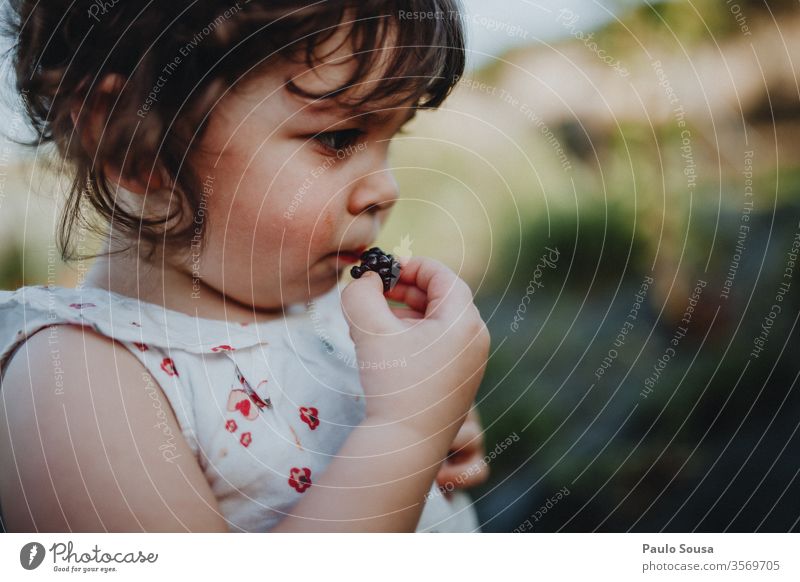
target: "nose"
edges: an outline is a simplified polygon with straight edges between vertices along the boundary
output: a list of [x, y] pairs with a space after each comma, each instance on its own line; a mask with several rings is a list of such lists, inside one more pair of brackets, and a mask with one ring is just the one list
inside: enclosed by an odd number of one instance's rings
[[397, 200], [399, 193], [397, 182], [389, 169], [385, 167], [381, 169], [373, 171], [359, 180], [351, 194], [348, 204], [348, 210], [354, 217], [364, 212], [373, 213], [388, 210]]

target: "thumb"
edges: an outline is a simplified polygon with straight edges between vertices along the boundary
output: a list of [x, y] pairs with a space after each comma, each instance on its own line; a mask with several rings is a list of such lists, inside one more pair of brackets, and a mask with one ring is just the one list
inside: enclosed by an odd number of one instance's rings
[[391, 310], [383, 294], [383, 283], [381, 277], [373, 271], [368, 271], [359, 278], [353, 280], [342, 290], [341, 299], [344, 314], [351, 329], [351, 337], [355, 333], [363, 332], [370, 333], [387, 333], [393, 330], [397, 319]]

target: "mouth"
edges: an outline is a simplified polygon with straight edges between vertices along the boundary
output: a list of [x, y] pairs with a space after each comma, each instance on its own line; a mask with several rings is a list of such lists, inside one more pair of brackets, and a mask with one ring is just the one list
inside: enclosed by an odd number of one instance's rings
[[354, 249], [337, 251], [326, 255], [326, 258], [336, 259], [336, 261], [348, 264], [352, 264], [359, 263], [361, 259], [361, 256], [368, 247], [363, 245]]

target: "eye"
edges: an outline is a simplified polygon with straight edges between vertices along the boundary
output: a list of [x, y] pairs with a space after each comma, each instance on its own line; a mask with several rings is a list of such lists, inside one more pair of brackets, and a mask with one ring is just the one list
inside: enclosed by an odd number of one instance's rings
[[328, 150], [335, 152], [357, 143], [364, 133], [362, 130], [355, 128], [349, 129], [318, 133], [312, 138], [322, 145]]

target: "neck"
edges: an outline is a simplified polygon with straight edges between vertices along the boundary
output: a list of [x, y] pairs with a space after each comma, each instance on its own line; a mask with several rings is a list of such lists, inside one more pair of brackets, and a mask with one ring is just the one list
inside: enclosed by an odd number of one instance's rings
[[106, 239], [102, 252], [94, 261], [85, 278], [85, 286], [104, 289], [145, 302], [161, 305], [168, 309], [203, 318], [242, 323], [256, 323], [275, 319], [283, 315], [282, 309], [268, 310], [256, 310], [226, 296], [206, 284], [199, 278], [164, 259], [163, 253], [156, 253], [149, 262], [140, 257], [135, 247], [109, 256], [109, 250], [115, 250], [110, 240]]

